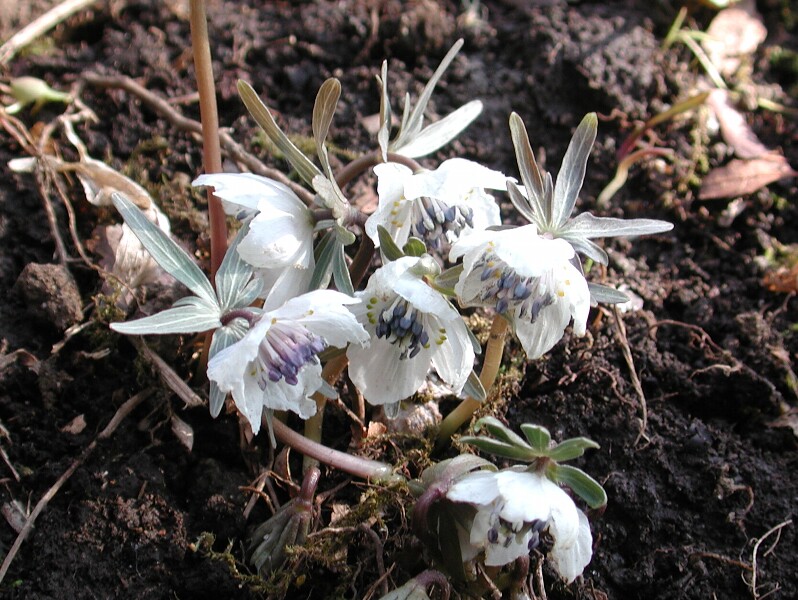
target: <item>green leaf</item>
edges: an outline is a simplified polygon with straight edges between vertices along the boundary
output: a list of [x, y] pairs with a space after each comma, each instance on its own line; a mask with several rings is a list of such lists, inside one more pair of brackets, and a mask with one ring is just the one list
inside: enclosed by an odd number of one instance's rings
[[187, 253], [164, 232], [154, 224], [125, 196], [118, 192], [113, 192], [111, 196], [113, 203], [127, 224], [153, 258], [162, 268], [210, 305], [218, 306], [218, 301], [215, 293], [207, 277]]
[[247, 288], [247, 284], [254, 271], [253, 266], [243, 260], [237, 250], [238, 245], [248, 232], [250, 222], [246, 221], [243, 225], [226, 251], [224, 259], [217, 272], [215, 278], [217, 294], [223, 312], [235, 307], [247, 306], [241, 303], [242, 295]]
[[312, 129], [318, 152], [319, 158], [327, 162], [326, 168], [329, 164], [326, 153], [322, 153], [337, 106], [341, 91], [341, 86], [340, 81], [334, 78], [329, 78], [323, 83], [318, 92], [316, 98], [313, 111], [312, 124]]
[[420, 257], [427, 253], [427, 249], [423, 241], [415, 237], [410, 237], [406, 243], [403, 248], [404, 254], [408, 256]]
[[492, 435], [499, 440], [526, 450], [533, 450], [521, 437], [516, 434], [496, 418], [488, 416], [480, 419], [475, 424], [474, 429], [478, 432], [484, 428]]
[[382, 254], [387, 261], [393, 261], [405, 256], [404, 252], [400, 249], [388, 232], [382, 225], [377, 227], [380, 244], [380, 249]]
[[468, 397], [481, 403], [486, 399], [487, 394], [477, 374], [472, 370], [468, 377], [464, 386], [463, 391]]
[[[513, 111], [509, 121], [511, 136], [522, 181], [526, 191], [526, 198], [515, 185], [508, 181], [508, 190], [512, 203], [529, 221], [535, 223], [542, 220], [550, 224], [550, 213], [548, 204], [545, 200], [545, 193], [543, 177], [535, 159], [524, 123], [519, 115]], [[531, 211], [526, 205], [527, 200], [531, 206]]]
[[562, 163], [554, 188], [551, 222], [554, 227], [558, 227], [565, 222], [573, 210], [579, 193], [583, 184], [588, 158], [596, 138], [598, 121], [596, 113], [589, 113], [581, 121], [570, 142]]
[[111, 329], [120, 333], [129, 335], [166, 334], [176, 334], [197, 333], [211, 330], [221, 326], [218, 307], [205, 303], [203, 299], [193, 296], [181, 299], [185, 302], [151, 316], [126, 322], [111, 323]]
[[313, 274], [309, 286], [309, 290], [314, 290], [327, 287], [331, 276], [332, 264], [333, 259], [336, 250], [336, 246], [340, 244], [337, 240], [333, 231], [327, 231], [317, 245], [314, 251], [316, 255], [316, 262]]
[[353, 297], [355, 293], [346, 261], [343, 244], [336, 240], [332, 268], [333, 278], [336, 288], [341, 292]]
[[582, 470], [568, 465], [560, 465], [552, 462], [549, 467], [549, 472], [554, 481], [565, 484], [575, 493], [584, 500], [593, 509], [599, 508], [607, 504], [607, 496], [605, 491], [599, 483]]
[[466, 443], [474, 446], [484, 452], [522, 462], [532, 462], [536, 457], [529, 448], [525, 449], [486, 437], [476, 436], [461, 436], [458, 440], [462, 443]]
[[301, 177], [308, 185], [312, 185], [313, 179], [322, 173], [305, 154], [296, 147], [279, 127], [268, 109], [251, 86], [243, 80], [239, 80], [237, 84], [238, 91], [241, 98], [251, 115], [272, 141], [285, 156]]
[[583, 455], [586, 449], [598, 449], [600, 446], [595, 442], [589, 439], [583, 437], [579, 437], [566, 440], [558, 444], [548, 452], [549, 458], [558, 462], [568, 461]]
[[588, 288], [592, 299], [599, 303], [616, 304], [621, 304], [629, 301], [630, 297], [620, 290], [599, 284], [588, 282]]
[[532, 424], [527, 423], [520, 425], [520, 428], [534, 450], [542, 453], [548, 451], [551, 440], [551, 436], [548, 430], [544, 427]]

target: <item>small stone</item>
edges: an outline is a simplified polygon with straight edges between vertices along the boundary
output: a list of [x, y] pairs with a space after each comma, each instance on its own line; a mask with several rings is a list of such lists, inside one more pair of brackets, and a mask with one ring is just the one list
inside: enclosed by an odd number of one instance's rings
[[26, 305], [28, 313], [35, 317], [52, 323], [61, 332], [83, 320], [81, 297], [76, 284], [70, 273], [62, 265], [29, 263], [23, 270], [16, 282], [13, 289]]

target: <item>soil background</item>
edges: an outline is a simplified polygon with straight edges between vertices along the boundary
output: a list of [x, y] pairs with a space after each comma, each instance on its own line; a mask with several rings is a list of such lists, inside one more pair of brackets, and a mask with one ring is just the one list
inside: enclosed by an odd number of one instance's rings
[[[221, 124], [268, 165], [285, 168], [267, 149], [236, 94], [235, 82], [247, 79], [275, 111], [284, 130], [309, 137], [314, 94], [326, 77], [339, 77], [344, 91], [331, 133], [336, 164], [375, 146], [362, 121], [380, 110], [375, 76], [383, 59], [389, 59], [389, 83], [395, 111], [406, 91], [415, 97], [453, 42], [463, 36], [466, 44], [434, 94], [429, 113], [436, 119], [475, 97], [484, 101], [484, 113], [461, 137], [424, 164], [457, 154], [514, 175], [518, 174], [506, 120], [513, 109], [523, 117], [540, 160], [556, 173], [572, 131], [586, 112], [599, 112], [600, 125], [579, 207], [605, 216], [663, 218], [676, 224], [672, 232], [639, 240], [608, 242], [611, 260], [607, 271], [591, 270], [590, 279], [626, 285], [643, 300], [643, 309], [621, 315], [625, 336], [612, 310], [594, 309], [586, 338], [567, 337], [542, 360], [524, 366], [516, 346], [508, 351], [519, 378], [505, 377], [512, 399], [490, 406], [510, 423], [535, 422], [549, 427], [555, 439], [585, 435], [602, 445], [579, 461], [607, 489], [609, 505], [593, 517], [594, 557], [581, 579], [566, 587], [544, 570], [549, 598], [622, 599], [798, 598], [796, 383], [792, 365], [798, 349], [795, 269], [775, 292], [763, 283], [770, 267], [762, 258], [774, 244], [798, 244], [796, 181], [788, 178], [736, 201], [696, 199], [701, 174], [730, 160], [730, 151], [697, 110], [658, 126], [651, 141], [674, 152], [670, 160], [643, 160], [607, 206], [596, 206], [596, 197], [616, 171], [615, 151], [635, 126], [706, 84], [700, 67], [684, 45], [661, 46], [681, 4], [666, 1], [584, 2], [483, 1], [469, 14], [459, 2], [413, 1], [264, 2], [211, 0], [209, 22]], [[24, 155], [17, 141], [0, 133], [0, 331], [0, 442], [7, 459], [0, 469], [3, 503], [31, 507], [94, 439], [124, 401], [143, 389], [156, 390], [107, 440], [103, 440], [42, 512], [0, 588], [2, 598], [257, 598], [277, 594], [250, 577], [241, 561], [247, 530], [270, 515], [266, 501], [243, 517], [253, 483], [252, 451], [241, 452], [235, 415], [211, 419], [205, 407], [187, 409], [161, 385], [127, 339], [111, 333], [98, 317], [99, 276], [78, 259], [67, 264], [72, 280], [58, 268], [23, 269], [29, 264], [57, 265], [54, 239], [35, 178], [6, 171], [7, 160]], [[8, 64], [2, 79], [32, 74], [66, 91], [86, 72], [130, 76], [192, 118], [198, 118], [186, 1], [113, 0], [69, 19]], [[188, 188], [202, 163], [199, 143], [125, 91], [85, 85], [80, 98], [100, 119], [76, 126], [90, 153], [147, 187], [170, 218], [178, 239], [203, 263], [209, 254], [202, 196]], [[340, 531], [343, 549], [325, 561], [311, 552], [293, 557], [281, 594], [291, 598], [380, 597], [380, 555], [391, 589], [422, 570], [421, 548], [409, 532], [403, 507], [387, 503], [367, 525]], [[798, 14], [787, 0], [763, 0], [757, 5], [769, 34], [736, 84], [796, 110], [797, 69], [776, 60], [777, 53], [798, 52]], [[744, 117], [761, 140], [798, 167], [795, 115], [747, 109]], [[357, 504], [369, 487], [325, 470], [315, 529], [328, 526], [334, 506]], [[87, 205], [78, 181], [65, 182], [80, 239], [95, 240], [95, 226], [116, 222], [114, 213]], [[190, 383], [196, 370], [197, 340], [170, 338], [149, 341]], [[331, 408], [327, 443], [345, 449], [351, 438], [346, 414]], [[19, 116], [32, 132], [55, 118], [64, 107], [53, 105]], [[71, 256], [78, 256], [68, 232], [69, 215], [54, 192], [47, 194]], [[190, 453], [171, 430], [175, 414], [193, 429]], [[715, 12], [693, 4], [687, 24], [704, 30]], [[4, 13], [4, 37], [38, 13], [35, 2], [21, 19]], [[375, 201], [367, 180], [347, 192], [364, 205]], [[0, 547], [5, 556], [17, 533], [2, 521]], [[284, 502], [296, 487], [275, 477], [275, 495]], [[412, 450], [385, 443], [412, 472]], [[277, 457], [273, 471], [285, 474], [298, 457]], [[62, 139], [58, 150], [74, 161], [75, 151]], [[257, 439], [256, 448], [268, 462], [268, 441]], [[641, 435], [642, 397], [646, 399], [647, 423]], [[65, 336], [72, 323], [88, 323]]]

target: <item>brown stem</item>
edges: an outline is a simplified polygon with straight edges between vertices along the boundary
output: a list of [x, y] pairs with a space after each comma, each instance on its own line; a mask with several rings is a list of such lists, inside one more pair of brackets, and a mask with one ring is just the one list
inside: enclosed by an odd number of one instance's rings
[[[200, 117], [202, 125], [203, 151], [203, 163], [205, 173], [222, 173], [222, 167], [218, 115], [207, 26], [206, 5], [205, 0], [190, 0], [190, 20], [191, 38], [200, 104]], [[211, 251], [211, 281], [215, 282], [215, 274], [222, 262], [227, 247], [227, 236], [226, 219], [221, 202], [208, 188], [207, 192], [209, 212]]]
[[[323, 420], [327, 399], [323, 394], [316, 392], [311, 398], [316, 401], [317, 408], [316, 413], [305, 421], [305, 437], [315, 442], [321, 442]], [[322, 378], [330, 385], [334, 385], [347, 365], [348, 361], [345, 353], [332, 359], [325, 364], [321, 374]], [[303, 461], [303, 471], [307, 473], [311, 469], [317, 466], [318, 462], [311, 456], [306, 455]]]
[[[509, 322], [503, 317], [497, 314], [494, 318], [485, 352], [485, 356], [480, 377], [480, 381], [484, 389], [489, 392], [497, 377], [503, 354], [506, 336], [509, 329]], [[456, 431], [470, 418], [480, 405], [478, 400], [471, 398], [466, 398], [450, 413], [444, 418], [439, 429], [437, 440], [439, 446], [447, 442]]]

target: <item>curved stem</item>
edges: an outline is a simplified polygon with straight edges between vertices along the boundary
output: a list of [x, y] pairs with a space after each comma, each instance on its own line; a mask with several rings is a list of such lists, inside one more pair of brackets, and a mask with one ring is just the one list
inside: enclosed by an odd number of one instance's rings
[[277, 439], [304, 455], [309, 456], [323, 463], [355, 476], [370, 480], [376, 483], [395, 483], [405, 480], [402, 476], [393, 472], [392, 465], [352, 455], [332, 449], [312, 441], [306, 438], [283, 423], [275, 419], [272, 423], [273, 430]]
[[[205, 173], [221, 173], [222, 169], [218, 115], [208, 33], [205, 0], [190, 0], [190, 30], [200, 107], [200, 119], [202, 126], [203, 154], [203, 164]], [[227, 236], [226, 219], [221, 202], [208, 188], [207, 192], [210, 229], [211, 253], [211, 282], [215, 282], [215, 274], [222, 262], [227, 247]]]
[[[305, 421], [305, 425], [304, 430], [306, 438], [317, 443], [321, 443], [323, 420], [327, 399], [323, 394], [317, 392], [313, 394], [312, 399], [315, 400], [317, 407], [316, 413]], [[330, 385], [334, 385], [347, 365], [348, 361], [345, 353], [334, 358], [325, 364], [321, 374], [322, 378]], [[307, 473], [311, 469], [318, 465], [318, 461], [309, 455], [305, 455], [303, 462], [303, 472]]]
[[[336, 183], [342, 188], [352, 181], [356, 177], [368, 169], [383, 162], [382, 160], [381, 153], [379, 151], [363, 155], [347, 164], [339, 173], [336, 177]], [[387, 153], [388, 162], [402, 163], [414, 172], [422, 169], [422, 166], [415, 160], [396, 153]]]
[[[480, 374], [480, 380], [485, 390], [489, 392], [497, 377], [503, 354], [506, 336], [509, 329], [509, 322], [503, 317], [497, 314], [494, 318], [486, 348], [482, 370]], [[466, 398], [450, 413], [443, 420], [439, 429], [437, 440], [438, 447], [447, 442], [456, 431], [470, 418], [480, 405], [480, 402], [472, 398]]]

